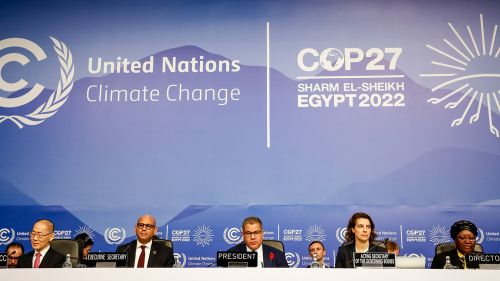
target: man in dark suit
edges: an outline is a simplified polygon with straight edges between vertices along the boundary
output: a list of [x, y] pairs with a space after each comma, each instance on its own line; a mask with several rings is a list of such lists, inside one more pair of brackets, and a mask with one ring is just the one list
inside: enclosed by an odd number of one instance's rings
[[[312, 259], [315, 253], [319, 264], [322, 268], [333, 268], [327, 264], [324, 263], [324, 255], [326, 255], [326, 252], [323, 244], [319, 241], [312, 241], [309, 245], [309, 255]], [[307, 268], [311, 268], [311, 265], [308, 265]]]
[[38, 220], [35, 224], [31, 233], [31, 244], [34, 250], [19, 257], [19, 260], [16, 268], [62, 268], [62, 266], [65, 261], [65, 256], [51, 248], [50, 243], [54, 238], [54, 224], [48, 220]]
[[263, 240], [264, 231], [262, 227], [262, 221], [258, 218], [254, 217], [250, 217], [243, 220], [242, 227], [243, 231], [241, 233], [245, 242], [237, 245], [229, 249], [228, 251], [245, 252], [257, 252], [258, 258], [258, 267], [283, 267], [287, 268], [289, 267], [284, 253], [276, 248], [262, 244]]
[[174, 265], [173, 249], [153, 240], [152, 239], [157, 231], [156, 222], [152, 216], [146, 215], [139, 219], [135, 228], [137, 239], [125, 245], [118, 246], [116, 252], [127, 252], [128, 256], [127, 267], [134, 268], [170, 267]]
[[24, 249], [23, 245], [15, 242], [8, 245], [6, 250], [8, 255], [8, 268], [16, 268], [18, 263], [19, 257], [24, 254]]

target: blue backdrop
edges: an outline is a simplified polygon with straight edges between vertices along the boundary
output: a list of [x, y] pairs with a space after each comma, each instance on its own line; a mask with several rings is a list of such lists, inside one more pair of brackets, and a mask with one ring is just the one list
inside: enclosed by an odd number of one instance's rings
[[0, 250], [12, 241], [21, 242], [30, 250], [29, 233], [34, 222], [42, 217], [55, 221], [57, 238], [72, 238], [85, 231], [95, 239], [94, 251], [112, 251], [135, 237], [133, 227], [139, 217], [147, 213], [156, 217], [160, 237], [174, 241], [174, 249], [184, 266], [201, 267], [213, 262], [217, 250], [224, 250], [241, 241], [239, 230], [243, 218], [256, 215], [264, 221], [265, 239], [283, 240], [290, 266], [306, 267], [310, 262], [306, 252], [309, 241], [318, 240], [325, 242], [328, 262], [333, 263], [350, 215], [360, 211], [372, 215], [380, 240], [386, 237], [400, 244], [402, 255], [425, 256], [430, 266], [436, 243], [451, 242], [449, 227], [459, 219], [472, 220], [480, 229], [478, 240], [488, 252], [500, 252], [500, 228], [498, 220], [500, 197], [500, 141], [497, 127], [500, 123], [500, 41], [497, 37], [499, 3], [495, 1], [376, 1], [369, 1], [55, 1], [3, 1], [0, 6], [0, 124], [0, 208], [5, 215], [0, 220]]

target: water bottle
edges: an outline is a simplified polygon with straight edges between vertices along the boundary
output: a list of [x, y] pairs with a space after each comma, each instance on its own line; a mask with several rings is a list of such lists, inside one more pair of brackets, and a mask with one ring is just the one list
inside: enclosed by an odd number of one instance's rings
[[175, 265], [174, 263], [173, 268], [183, 268], [183, 265], [179, 262], [179, 258], [176, 258]]
[[448, 256], [446, 256], [446, 263], [443, 268], [446, 269], [454, 269], [455, 267], [451, 264], [450, 259], [450, 257]]
[[62, 268], [72, 268], [72, 264], [70, 260], [70, 254], [67, 254], [65, 263], [63, 264]]
[[310, 268], [321, 268], [321, 267], [317, 259], [317, 254], [314, 254], [313, 256], [313, 260], [311, 264], [310, 263]]

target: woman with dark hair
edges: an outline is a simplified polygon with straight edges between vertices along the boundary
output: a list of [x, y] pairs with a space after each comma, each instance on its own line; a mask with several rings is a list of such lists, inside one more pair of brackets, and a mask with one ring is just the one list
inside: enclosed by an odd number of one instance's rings
[[356, 252], [360, 253], [367, 252], [387, 252], [387, 249], [379, 246], [373, 243], [377, 235], [375, 231], [375, 225], [370, 216], [364, 213], [355, 213], [349, 220], [345, 237], [346, 241], [347, 241], [344, 246], [339, 247], [336, 259], [335, 266], [337, 268], [354, 268], [353, 255]]
[[89, 252], [91, 251], [93, 245], [93, 241], [89, 235], [85, 233], [81, 233], [74, 238], [74, 240], [78, 242], [79, 248], [79, 260], [81, 264], [85, 264], [85, 261]]
[[477, 227], [473, 223], [469, 221], [462, 220], [462, 221], [455, 222], [451, 228], [450, 234], [455, 243], [456, 249], [449, 251], [440, 253], [435, 256], [431, 265], [431, 269], [443, 269], [446, 263], [447, 258], [449, 259], [452, 266], [457, 267], [461, 269], [466, 269], [464, 255], [473, 253], [476, 242], [476, 238], [478, 233]]

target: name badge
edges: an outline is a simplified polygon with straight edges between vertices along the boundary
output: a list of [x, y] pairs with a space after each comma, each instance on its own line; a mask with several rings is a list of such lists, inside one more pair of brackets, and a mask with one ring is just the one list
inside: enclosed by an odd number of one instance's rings
[[395, 268], [396, 266], [395, 257], [395, 253], [354, 253], [354, 265], [355, 267], [386, 268]]
[[116, 267], [126, 267], [128, 257], [128, 253], [105, 252], [99, 252], [97, 253], [89, 253], [86, 260], [89, 267], [95, 267], [97, 262], [112, 262], [116, 263]]
[[477, 253], [475, 254], [465, 254], [466, 267], [469, 269], [475, 269], [480, 268], [480, 264], [499, 264], [500, 266], [500, 254], [493, 254]]

